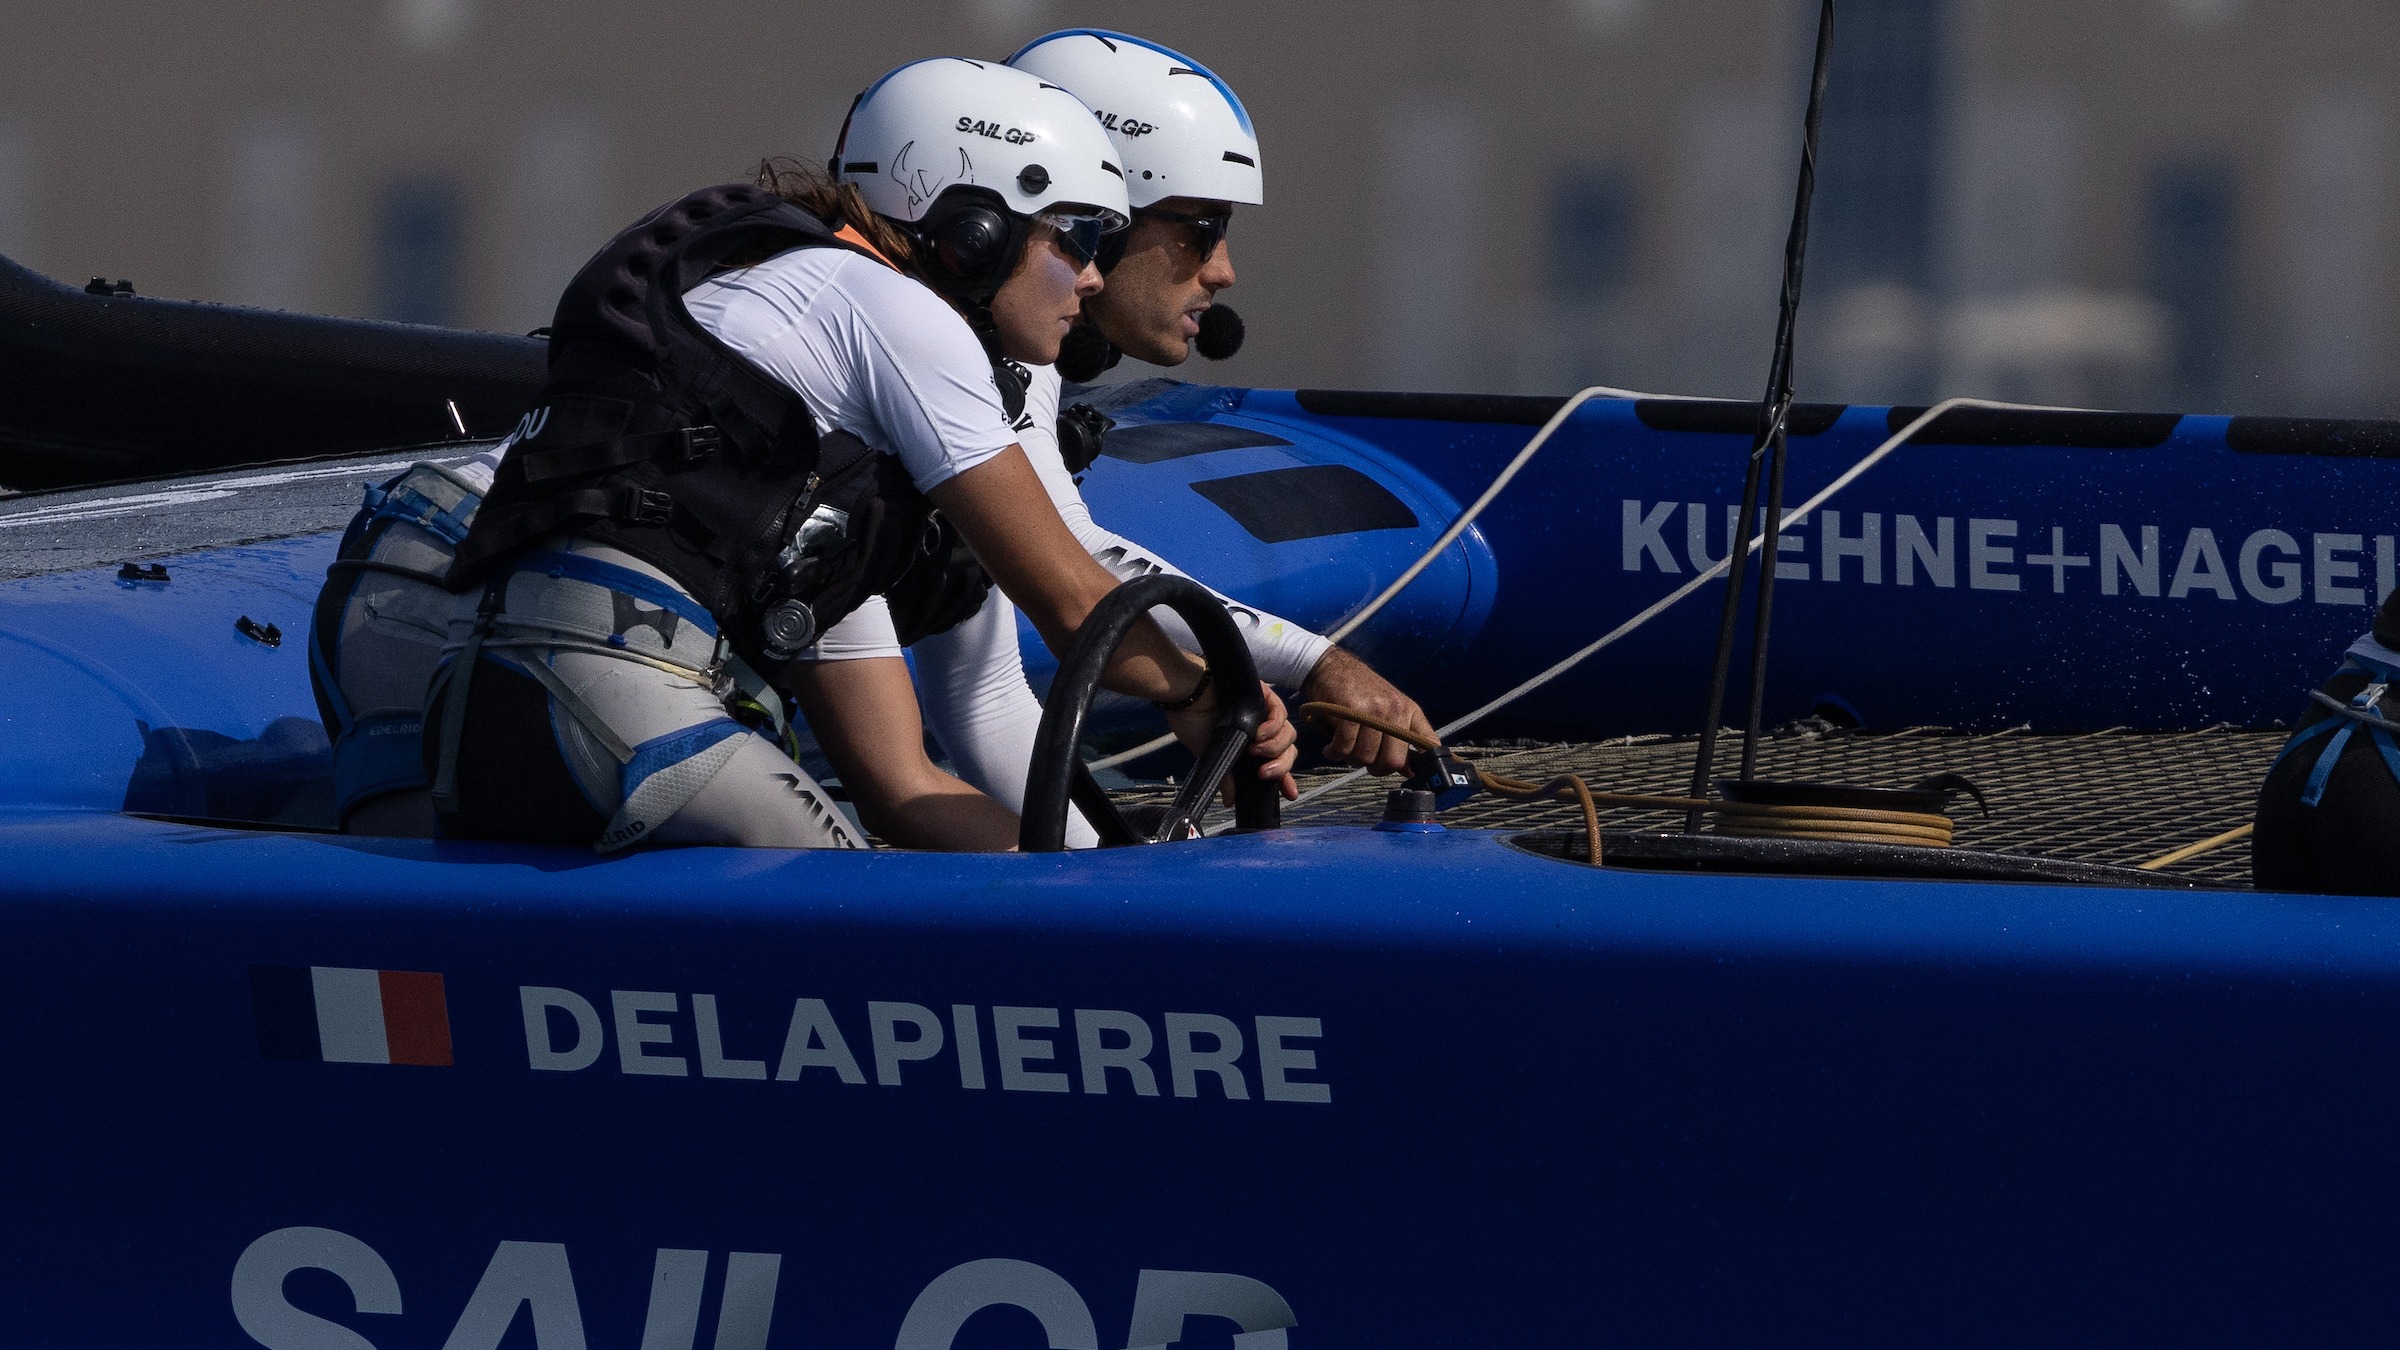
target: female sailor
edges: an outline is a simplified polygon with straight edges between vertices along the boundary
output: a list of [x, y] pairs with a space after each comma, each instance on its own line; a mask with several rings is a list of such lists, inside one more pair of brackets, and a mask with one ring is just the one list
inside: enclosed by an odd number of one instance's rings
[[[843, 660], [886, 630], [932, 631], [981, 602], [941, 531], [951, 529], [1057, 650], [1117, 582], [1075, 543], [1015, 441], [1012, 413], [986, 342], [1047, 361], [1098, 281], [1090, 256], [1125, 213], [1122, 172], [1090, 111], [1065, 92], [1006, 66], [946, 58], [900, 67], [859, 97], [835, 154], [841, 186], [819, 185], [805, 213], [773, 194], [738, 186], [693, 193], [619, 235], [569, 286], [553, 326], [550, 378], [457, 550], [449, 584], [462, 595], [421, 731], [423, 765], [444, 834], [620, 847], [643, 842], [845, 847], [858, 839], [824, 794], [773, 742], [731, 718], [722, 701], [737, 659], [801, 706], [869, 829], [903, 846], [1003, 849], [1015, 839], [1014, 813], [929, 764], [906, 668], [895, 654]], [[1119, 648], [1104, 683], [1159, 705], [1179, 738], [1202, 744], [1218, 698], [1204, 667], [1145, 622]], [[1288, 786], [1292, 730], [1274, 705], [1253, 739], [1253, 771]]]

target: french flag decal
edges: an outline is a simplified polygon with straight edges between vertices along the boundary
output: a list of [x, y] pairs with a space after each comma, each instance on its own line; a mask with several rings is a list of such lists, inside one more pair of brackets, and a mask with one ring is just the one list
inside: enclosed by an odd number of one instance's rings
[[249, 970], [260, 1054], [267, 1058], [318, 1060], [329, 1062], [447, 1066], [454, 1064], [443, 979], [440, 973], [321, 967], [253, 965]]

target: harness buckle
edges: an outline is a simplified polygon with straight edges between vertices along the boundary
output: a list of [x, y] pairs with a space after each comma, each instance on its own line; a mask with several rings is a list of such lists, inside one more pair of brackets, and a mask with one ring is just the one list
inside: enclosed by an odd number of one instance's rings
[[696, 465], [718, 454], [722, 448], [722, 434], [714, 424], [683, 428], [680, 434], [680, 450], [682, 463], [687, 466]]
[[633, 524], [662, 526], [668, 523], [672, 513], [673, 497], [665, 491], [629, 486], [622, 490], [615, 514], [620, 519]]

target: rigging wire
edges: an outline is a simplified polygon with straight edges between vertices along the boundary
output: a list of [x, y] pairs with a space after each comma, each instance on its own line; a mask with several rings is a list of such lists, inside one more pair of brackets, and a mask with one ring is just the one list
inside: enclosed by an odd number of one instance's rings
[[[1510, 690], [1436, 730], [1439, 737], [1450, 738], [1568, 672], [1588, 658], [1625, 637], [1728, 571], [1732, 559], [1763, 549], [1765, 535], [1752, 535], [1742, 550], [1735, 551], [1597, 639]], [[1942, 416], [1959, 409], [2006, 411], [2076, 411], [2047, 405], [2031, 405], [1956, 396], [1928, 408], [1788, 514], [1786, 523], [1797, 524]], [[1365, 769], [1355, 769], [1303, 792], [1291, 805], [1300, 806], [1365, 774]]]
[[1471, 525], [1567, 420], [1588, 401], [1599, 397], [1634, 400], [1658, 396], [1604, 386], [1591, 386], [1577, 392], [1562, 404], [1494, 479], [1487, 488], [1409, 568], [1364, 606], [1324, 636], [1337, 644], [1374, 616], [1411, 583]]
[[[1636, 400], [1664, 396], [1597, 385], [1580, 390], [1561, 405], [1485, 489], [1405, 571], [1365, 605], [1323, 636], [1337, 644], [1373, 617], [1411, 583], [1464, 533], [1576, 411], [1593, 398]], [[1170, 746], [1175, 740], [1170, 733], [1089, 763], [1092, 770], [1109, 769]]]
[[[1782, 505], [1788, 455], [1788, 420], [1793, 398], [1793, 354], [1797, 312], [1800, 300], [1824, 100], [1829, 80], [1836, 0], [1822, 0], [1793, 211], [1786, 244], [1774, 350], [1756, 436], [1746, 463], [1739, 519], [1747, 530], [1758, 506], [1762, 472], [1767, 490], [1763, 521], [1764, 544], [1753, 621], [1749, 699], [1739, 777], [1753, 778], [1765, 691], [1766, 666], [1782, 524]], [[1747, 567], [1747, 554], [1732, 561], [1731, 578], [1722, 604], [1707, 699], [1690, 781], [1691, 794], [1700, 797], [1709, 787]], [[1697, 832], [1700, 818], [1697, 811], [1687, 814], [1686, 833]]]

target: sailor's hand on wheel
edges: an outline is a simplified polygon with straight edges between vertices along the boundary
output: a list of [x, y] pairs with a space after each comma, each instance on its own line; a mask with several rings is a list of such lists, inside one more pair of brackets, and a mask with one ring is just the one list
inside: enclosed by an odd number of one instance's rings
[[[1279, 791], [1286, 801], [1298, 799], [1298, 788], [1290, 773], [1297, 759], [1297, 734], [1283, 703], [1271, 688], [1262, 682], [1260, 687], [1267, 709], [1267, 717], [1254, 734], [1250, 750], [1252, 756], [1265, 761], [1257, 770], [1259, 779], [1277, 782]], [[1230, 774], [1224, 788], [1224, 799], [1227, 805], [1232, 805], [1232, 785]]]
[[[1302, 687], [1302, 701], [1338, 704], [1409, 729], [1431, 739], [1438, 739], [1419, 706], [1351, 653], [1334, 646], [1319, 661]], [[1366, 726], [1344, 720], [1332, 722], [1325, 753], [1329, 759], [1362, 767], [1379, 776], [1404, 772], [1411, 746]]]
[[[1260, 684], [1268, 715], [1253, 734], [1249, 752], [1254, 761], [1264, 761], [1255, 767], [1258, 778], [1278, 782], [1278, 789], [1287, 801], [1297, 799], [1298, 789], [1290, 774], [1297, 757], [1296, 732], [1281, 700], [1270, 687]], [[1170, 728], [1180, 743], [1196, 753], [1205, 746], [1219, 710], [1215, 690], [1209, 690], [1195, 705], [1165, 714]], [[1232, 778], [1229, 774], [1222, 788], [1226, 802], [1231, 802]]]

